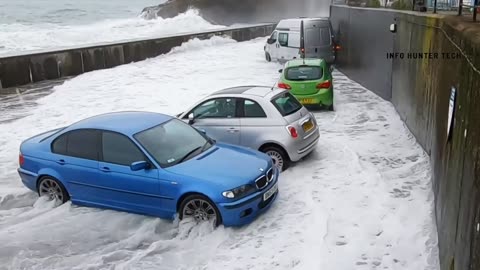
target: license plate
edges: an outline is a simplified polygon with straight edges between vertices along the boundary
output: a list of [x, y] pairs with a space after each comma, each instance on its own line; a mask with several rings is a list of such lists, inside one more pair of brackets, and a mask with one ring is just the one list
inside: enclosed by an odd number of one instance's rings
[[265, 201], [269, 199], [269, 198], [273, 196], [278, 189], [278, 184], [275, 184], [275, 185], [263, 194], [263, 200]]
[[314, 126], [312, 122], [312, 120], [307, 121], [309, 122], [305, 122], [302, 126], [305, 132], [307, 132], [311, 130]]
[[303, 104], [315, 104], [315, 100], [311, 98], [306, 98], [304, 99], [299, 99], [300, 103]]

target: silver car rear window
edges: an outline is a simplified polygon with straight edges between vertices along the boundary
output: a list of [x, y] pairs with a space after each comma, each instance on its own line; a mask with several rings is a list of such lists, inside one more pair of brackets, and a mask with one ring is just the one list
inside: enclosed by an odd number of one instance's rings
[[287, 69], [285, 73], [285, 79], [293, 81], [294, 81], [317, 80], [322, 78], [323, 74], [322, 70], [320, 67], [316, 66], [297, 66], [299, 67], [295, 67], [287, 68]]
[[292, 95], [288, 92], [281, 93], [283, 94], [278, 95], [272, 99], [272, 103], [277, 109], [281, 114], [282, 116], [286, 116], [294, 113], [298, 111], [302, 108], [302, 106], [298, 100]]

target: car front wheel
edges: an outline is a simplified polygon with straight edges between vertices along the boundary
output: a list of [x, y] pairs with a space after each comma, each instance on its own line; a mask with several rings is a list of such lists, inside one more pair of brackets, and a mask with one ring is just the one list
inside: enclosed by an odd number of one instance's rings
[[221, 224], [221, 217], [219, 211], [213, 202], [206, 197], [199, 194], [187, 196], [182, 202], [179, 211], [180, 219], [191, 218], [198, 223], [208, 221], [213, 221], [216, 227]]

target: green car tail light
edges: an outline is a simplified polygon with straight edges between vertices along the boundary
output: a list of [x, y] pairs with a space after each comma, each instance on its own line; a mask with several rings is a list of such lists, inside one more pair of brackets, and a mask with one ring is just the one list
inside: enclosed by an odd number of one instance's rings
[[331, 83], [330, 80], [329, 80], [322, 82], [318, 84], [317, 84], [316, 88], [318, 89], [329, 88], [331, 87]]

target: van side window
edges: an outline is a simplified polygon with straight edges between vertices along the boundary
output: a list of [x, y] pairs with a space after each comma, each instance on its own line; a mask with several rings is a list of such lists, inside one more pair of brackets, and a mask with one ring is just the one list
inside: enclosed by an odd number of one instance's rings
[[284, 47], [288, 46], [288, 33], [279, 33], [278, 40], [278, 41], [281, 46], [286, 46]]

